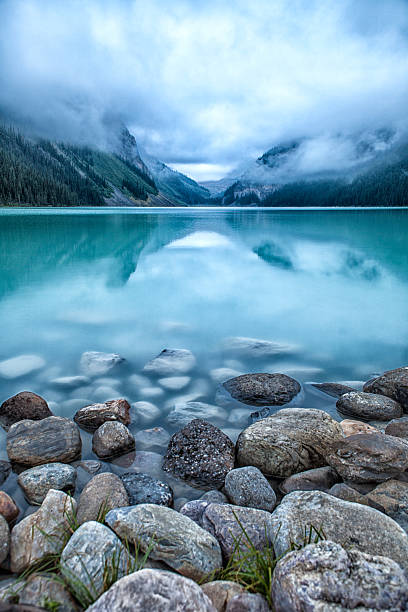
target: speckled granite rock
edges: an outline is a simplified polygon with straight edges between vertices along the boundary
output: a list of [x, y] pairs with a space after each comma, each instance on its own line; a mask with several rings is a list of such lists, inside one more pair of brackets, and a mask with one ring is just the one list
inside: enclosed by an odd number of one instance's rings
[[344, 393], [338, 400], [336, 405], [339, 412], [350, 417], [370, 421], [374, 420], [383, 421], [388, 421], [402, 416], [402, 406], [397, 402], [391, 398], [373, 393], [355, 392]]
[[34, 467], [23, 472], [18, 477], [18, 483], [23, 490], [25, 496], [30, 504], [39, 505], [42, 503], [50, 489], [60, 490], [72, 493], [75, 491], [76, 480], [77, 474], [76, 469], [71, 466], [61, 463], [48, 463], [44, 465]]
[[134, 505], [144, 503], [156, 504], [170, 507], [173, 503], [173, 491], [169, 485], [146, 474], [128, 472], [121, 475], [120, 478], [126, 490], [129, 500], [129, 505]]
[[276, 495], [273, 489], [262, 473], [258, 468], [251, 466], [241, 468], [233, 469], [226, 476], [224, 488], [229, 500], [234, 504], [263, 510], [272, 511], [276, 504]]

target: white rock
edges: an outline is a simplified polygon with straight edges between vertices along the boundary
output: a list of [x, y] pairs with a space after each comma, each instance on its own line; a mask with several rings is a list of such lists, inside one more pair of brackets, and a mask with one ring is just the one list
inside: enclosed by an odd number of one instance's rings
[[155, 405], [149, 402], [145, 401], [139, 401], [132, 404], [132, 409], [135, 413], [134, 422], [139, 423], [143, 425], [149, 424], [160, 418], [161, 412], [159, 408]]
[[118, 395], [118, 390], [108, 386], [101, 386], [97, 387], [93, 393], [93, 399], [100, 402], [103, 402], [114, 399], [117, 399]]
[[83, 353], [80, 360], [80, 370], [87, 376], [102, 376], [108, 373], [116, 365], [124, 361], [124, 358], [117, 354], [92, 351], [88, 351]]
[[84, 376], [64, 376], [66, 377], [61, 377], [53, 379], [50, 384], [57, 387], [62, 388], [70, 389], [84, 385], [88, 384], [90, 381], [90, 379]]
[[170, 376], [174, 375], [185, 374], [194, 368], [196, 364], [196, 360], [193, 354], [188, 349], [164, 349], [159, 355], [150, 361], [144, 366], [143, 371], [152, 373], [159, 376]]
[[150, 384], [150, 380], [145, 376], [140, 375], [136, 374], [132, 374], [134, 375], [129, 376], [127, 380], [129, 384], [133, 386], [138, 388], [141, 387], [148, 387]]
[[11, 379], [17, 378], [23, 376], [40, 369], [45, 366], [45, 361], [41, 356], [28, 354], [26, 355], [22, 355], [5, 360], [0, 362], [0, 376], [4, 378]]
[[225, 381], [243, 374], [243, 372], [235, 370], [231, 368], [225, 367], [219, 367], [221, 368], [212, 369], [210, 372], [210, 377], [216, 382], [221, 383]]
[[92, 382], [96, 385], [109, 386], [114, 387], [120, 385], [121, 381], [118, 379], [111, 377], [101, 377], [96, 379]]
[[222, 346], [223, 350], [239, 355], [245, 355], [249, 357], [253, 357], [262, 358], [277, 355], [290, 354], [298, 350], [298, 347], [294, 345], [277, 342], [273, 342], [265, 340], [245, 337], [231, 337], [223, 339]]
[[158, 387], [145, 387], [141, 389], [140, 390], [140, 395], [151, 398], [158, 397], [162, 396], [164, 393], [163, 389], [162, 389]]
[[182, 376], [178, 377], [169, 377], [158, 379], [158, 383], [165, 388], [170, 390], [177, 391], [182, 389], [188, 385], [191, 380], [191, 378], [187, 376]]
[[192, 386], [187, 393], [172, 398], [166, 401], [164, 405], [165, 410], [169, 410], [173, 408], [176, 404], [185, 403], [205, 398], [209, 391], [209, 387], [207, 381], [202, 379], [198, 379], [198, 380], [194, 382]]

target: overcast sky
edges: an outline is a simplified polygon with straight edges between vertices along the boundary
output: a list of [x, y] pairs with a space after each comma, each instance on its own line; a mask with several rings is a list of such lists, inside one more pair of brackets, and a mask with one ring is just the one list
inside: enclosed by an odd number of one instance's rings
[[387, 126], [404, 127], [408, 95], [408, 0], [25, 0], [0, 0], [0, 105], [25, 116], [50, 135], [77, 140], [90, 140], [102, 146], [104, 140], [102, 118], [107, 113], [119, 114], [149, 153], [196, 178], [219, 178], [245, 159], [257, 156], [280, 141], [299, 136], [319, 137]]

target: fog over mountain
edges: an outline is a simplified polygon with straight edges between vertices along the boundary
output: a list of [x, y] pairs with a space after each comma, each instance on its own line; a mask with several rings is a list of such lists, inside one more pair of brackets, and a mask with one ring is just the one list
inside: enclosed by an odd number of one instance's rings
[[47, 137], [107, 148], [106, 116], [114, 112], [149, 153], [175, 169], [180, 168], [194, 178], [220, 178], [229, 172], [245, 171], [248, 164], [281, 143], [300, 142], [293, 171], [310, 172], [345, 170], [354, 166], [356, 153], [355, 140], [387, 130], [397, 138], [406, 131], [406, 105], [408, 90], [408, 3], [404, 0], [292, 0], [222, 1], [168, 0], [64, 0], [1, 0], [0, 7], [1, 38], [0, 43], [0, 109], [25, 128]]

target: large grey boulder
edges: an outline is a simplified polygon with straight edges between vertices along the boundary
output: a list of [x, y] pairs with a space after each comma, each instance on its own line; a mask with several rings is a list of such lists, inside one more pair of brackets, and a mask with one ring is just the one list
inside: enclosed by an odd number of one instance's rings
[[344, 480], [359, 483], [381, 482], [394, 477], [408, 469], [408, 444], [399, 438], [381, 433], [370, 433], [353, 435], [333, 443], [330, 449], [326, 454], [327, 463], [336, 470]]
[[106, 374], [117, 365], [123, 362], [125, 360], [120, 355], [112, 353], [106, 353], [94, 351], [87, 351], [82, 354], [80, 361], [80, 370], [87, 376], [102, 376]]
[[18, 483], [22, 489], [26, 498], [30, 504], [39, 505], [42, 503], [50, 489], [73, 493], [75, 489], [77, 474], [76, 469], [71, 466], [61, 463], [48, 463], [44, 465], [34, 467], [23, 472], [18, 477]]
[[323, 531], [327, 539], [333, 540], [347, 549], [352, 548], [370, 554], [387, 556], [408, 570], [408, 536], [396, 522], [384, 514], [373, 508], [359, 504], [341, 500], [329, 494], [319, 491], [295, 491], [284, 497], [281, 503], [273, 513], [269, 524], [271, 528], [269, 533], [274, 546], [276, 555], [280, 556], [289, 550], [291, 543], [302, 544], [304, 540], [305, 530], [309, 530], [310, 526]]
[[65, 539], [69, 531], [69, 517], [76, 509], [76, 501], [63, 492], [51, 489], [48, 493], [41, 506], [35, 513], [31, 514], [16, 524], [11, 533], [10, 552], [10, 566], [12, 572], [19, 573], [35, 563], [40, 561], [53, 554], [58, 554], [62, 551]]
[[301, 390], [300, 384], [294, 379], [284, 374], [253, 373], [241, 375], [224, 382], [223, 386], [233, 398], [243, 403], [253, 406], [272, 406], [283, 405], [290, 402]]
[[100, 518], [110, 510], [119, 507], [129, 506], [129, 501], [127, 493], [123, 483], [119, 477], [112, 473], [102, 473], [94, 476], [85, 486], [80, 496], [78, 503], [77, 519], [80, 524], [90, 521], [94, 521]]
[[272, 515], [267, 511], [227, 504], [209, 504], [205, 510], [201, 519], [203, 527], [217, 538], [222, 550], [224, 560], [228, 560], [232, 555], [239, 542], [239, 549], [243, 551], [247, 550], [249, 544], [248, 537], [254, 547], [260, 550], [272, 543], [269, 538], [270, 520]]
[[363, 390], [365, 392], [378, 394], [389, 397], [402, 405], [404, 411], [408, 411], [408, 367], [403, 367], [384, 372], [383, 375], [369, 381], [364, 385]]
[[5, 518], [1, 514], [0, 519], [0, 563], [2, 563], [7, 557], [9, 553], [10, 547], [10, 531], [9, 526]]
[[19, 593], [19, 603], [25, 605], [38, 606], [49, 610], [49, 602], [54, 602], [58, 603], [57, 612], [79, 612], [80, 608], [64, 585], [54, 577], [43, 575], [35, 574], [28, 578], [27, 582]]
[[358, 392], [354, 391], [342, 395], [337, 401], [336, 405], [339, 412], [349, 417], [370, 421], [374, 420], [381, 421], [388, 421], [402, 416], [402, 406], [397, 402], [391, 398], [373, 393]]
[[126, 399], [115, 399], [101, 403], [93, 404], [82, 408], [74, 414], [74, 419], [77, 424], [84, 429], [90, 431], [94, 431], [104, 423], [108, 421], [119, 421], [125, 425], [129, 425], [131, 421], [130, 416], [130, 405]]
[[129, 505], [134, 505], [144, 503], [148, 503], [168, 506], [172, 506], [173, 502], [173, 492], [170, 486], [166, 483], [152, 477], [147, 474], [127, 472], [121, 475], [120, 478], [126, 490], [129, 500]]
[[150, 361], [144, 366], [143, 371], [147, 373], [151, 373], [157, 376], [176, 376], [188, 373], [196, 366], [196, 360], [191, 351], [184, 349], [163, 349], [159, 355]]
[[281, 478], [285, 478], [299, 472], [326, 465], [325, 455], [329, 447], [337, 440], [341, 440], [343, 436], [341, 427], [332, 417], [322, 410], [298, 408], [285, 408], [271, 416], [254, 423], [241, 432], [237, 441], [237, 461], [240, 466], [251, 465], [258, 467], [264, 474]]
[[33, 466], [54, 462], [70, 463], [80, 455], [82, 445], [78, 427], [69, 419], [61, 417], [52, 416], [38, 421], [32, 420], [23, 420], [11, 426], [7, 435], [7, 451], [10, 461], [24, 465]]
[[327, 491], [340, 480], [339, 476], [332, 468], [325, 466], [326, 467], [317, 468], [298, 473], [288, 477], [282, 482], [279, 487], [282, 492], [286, 494], [296, 490], [318, 490]]
[[385, 513], [393, 519], [408, 533], [408, 482], [403, 482], [392, 479], [380, 484], [374, 489], [364, 496], [367, 500], [369, 504]]
[[276, 504], [276, 495], [273, 489], [263, 474], [257, 467], [249, 466], [230, 470], [225, 479], [224, 489], [230, 501], [234, 504], [240, 506], [244, 506], [268, 511], [272, 511]]
[[96, 521], [88, 521], [80, 526], [71, 537], [62, 552], [60, 562], [61, 571], [74, 593], [79, 581], [87, 588], [94, 599], [103, 593], [105, 587], [104, 583], [106, 579], [113, 579], [116, 575], [119, 579], [134, 569], [134, 560], [120, 540], [109, 528]]
[[120, 538], [125, 538], [130, 542], [137, 541], [144, 552], [148, 549], [150, 544], [154, 546], [148, 558], [164, 562], [179, 573], [195, 580], [200, 580], [215, 570], [220, 568], [222, 564], [220, 546], [215, 538], [187, 517], [167, 507], [150, 504], [142, 504], [126, 508], [120, 508], [110, 511], [106, 517], [106, 522]]
[[47, 402], [40, 396], [32, 392], [24, 391], [9, 398], [2, 403], [0, 407], [0, 425], [7, 431], [13, 424], [25, 419], [36, 420], [40, 420], [53, 415], [48, 406]]
[[118, 421], [109, 421], [102, 424], [94, 433], [92, 441], [92, 450], [99, 458], [108, 458], [127, 453], [135, 448], [135, 441], [133, 436], [124, 424]]
[[354, 550], [346, 550], [333, 541], [324, 541], [316, 544], [311, 544], [298, 551], [291, 552], [278, 562], [273, 575], [271, 591], [275, 612], [321, 611], [344, 612], [348, 610], [373, 610], [403, 611], [407, 609], [408, 601], [408, 582], [401, 567], [391, 559], [381, 556], [375, 556]]
[[89, 612], [216, 612], [216, 610], [202, 590], [196, 583], [189, 579], [170, 572], [154, 569], [143, 569], [119, 580], [90, 607], [86, 610]]
[[169, 443], [163, 463], [163, 470], [203, 488], [221, 488], [224, 483], [226, 474], [234, 467], [235, 459], [235, 448], [232, 442], [220, 429], [201, 419], [195, 419], [177, 433], [173, 435]]

